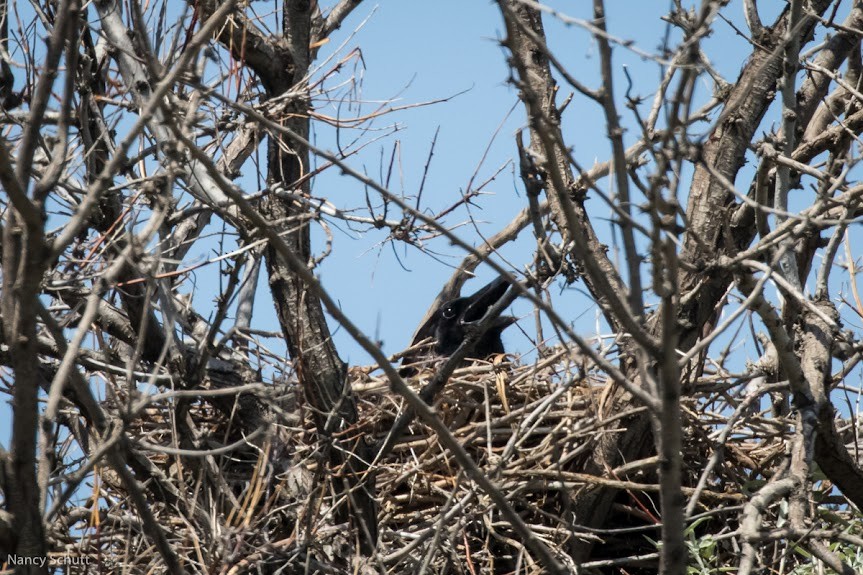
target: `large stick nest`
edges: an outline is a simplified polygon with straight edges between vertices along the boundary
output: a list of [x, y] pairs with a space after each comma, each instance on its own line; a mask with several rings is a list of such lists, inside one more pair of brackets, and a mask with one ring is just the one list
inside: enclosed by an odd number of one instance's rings
[[[371, 369], [353, 368], [349, 378], [360, 416], [357, 424], [323, 439], [295, 381], [258, 389], [254, 395], [267, 407], [257, 434], [206, 400], [168, 400], [156, 403], [127, 427], [131, 445], [147, 456], [132, 465], [148, 496], [153, 513], [188, 572], [215, 573], [277, 572], [288, 573], [414, 573], [425, 567], [427, 573], [542, 573], [541, 569], [486, 494], [471, 482], [431, 429], [415, 420], [389, 454], [369, 467], [375, 475], [380, 539], [376, 558], [362, 558], [357, 551], [355, 526], [337, 511], [349, 505], [342, 491], [346, 470], [332, 467], [328, 451], [361, 439], [373, 444], [384, 438], [405, 406], [383, 377]], [[438, 415], [529, 526], [565, 563], [579, 543], [594, 542], [597, 572], [619, 573], [616, 564], [627, 565], [627, 573], [655, 570], [659, 528], [657, 462], [654, 457], [589, 474], [593, 447], [602, 436], [618, 433], [630, 413], [607, 416], [614, 386], [560, 348], [532, 365], [517, 365], [500, 358], [494, 363], [479, 362], [455, 372], [435, 405]], [[711, 533], [716, 541], [711, 551], [716, 561], [734, 560], [733, 534], [744, 498], [743, 485], [762, 480], [785, 458], [784, 420], [756, 409], [737, 413], [723, 445], [715, 443], [735, 402], [722, 378], [705, 378], [685, 399], [685, 496], [691, 498], [708, 462], [716, 460], [700, 487], [695, 513], [699, 539]], [[64, 526], [59, 548], [101, 557], [108, 572], [121, 566], [129, 573], [161, 572], [165, 569], [125, 484], [107, 467], [97, 469], [88, 500], [66, 507], [55, 527]], [[619, 491], [611, 522], [602, 529], [582, 527], [571, 503], [582, 491], [612, 487]], [[410, 379], [419, 390], [430, 372]], [[245, 392], [232, 411], [250, 398]]]

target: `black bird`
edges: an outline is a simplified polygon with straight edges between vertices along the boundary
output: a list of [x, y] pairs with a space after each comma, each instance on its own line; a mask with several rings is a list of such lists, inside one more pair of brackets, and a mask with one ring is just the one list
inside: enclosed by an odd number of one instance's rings
[[[403, 358], [400, 372], [403, 376], [415, 374], [416, 370], [410, 366], [430, 357], [448, 357], [455, 352], [465, 339], [469, 331], [476, 326], [484, 319], [490, 308], [500, 300], [509, 288], [509, 284], [502, 278], [497, 278], [472, 295], [451, 300], [441, 305], [418, 331], [412, 343], [412, 347], [427, 339], [432, 338], [432, 353], [423, 349], [412, 352]], [[466, 357], [478, 359], [485, 359], [492, 355], [505, 352], [501, 338], [502, 331], [515, 322], [516, 318], [509, 316], [499, 316], [493, 320], [486, 330], [480, 336]]]

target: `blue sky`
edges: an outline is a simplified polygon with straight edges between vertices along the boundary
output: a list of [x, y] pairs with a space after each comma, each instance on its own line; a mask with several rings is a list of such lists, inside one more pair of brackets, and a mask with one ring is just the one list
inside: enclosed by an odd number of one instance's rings
[[[397, 97], [402, 105], [459, 95], [446, 102], [397, 113], [383, 120], [396, 121], [404, 128], [394, 136], [401, 142], [405, 194], [417, 193], [434, 134], [439, 133], [423, 196], [425, 208], [439, 209], [456, 201], [478, 169], [477, 181], [484, 181], [502, 166], [506, 166], [486, 189], [491, 195], [478, 199], [474, 216], [489, 223], [479, 229], [491, 235], [527, 204], [513, 159], [516, 154], [514, 135], [524, 124], [524, 112], [514, 87], [508, 83], [507, 53], [498, 42], [504, 33], [500, 14], [494, 2], [390, 2], [361, 5], [339, 34], [347, 34], [368, 17], [352, 42], [361, 48], [364, 62], [363, 94], [369, 101]], [[372, 231], [358, 241], [336, 231], [333, 253], [320, 269], [324, 283], [366, 332], [383, 340], [387, 354], [405, 348], [419, 320], [451, 272], [447, 266], [401, 243], [395, 246], [407, 271], [403, 270], [389, 245], [378, 251], [374, 246], [386, 236], [384, 232]], [[641, 52], [658, 53], [665, 25], [660, 19], [669, 2], [608, 1], [609, 33], [633, 41]], [[566, 133], [577, 160], [586, 168], [611, 157], [600, 107], [576, 94], [564, 118]], [[571, 72], [589, 86], [599, 86], [598, 57], [595, 44], [586, 30], [545, 18], [548, 39]], [[632, 95], [644, 96], [648, 107], [661, 73], [660, 66], [629, 49], [614, 47], [616, 94], [629, 142], [637, 138], [632, 115], [624, 108], [626, 87], [623, 65], [633, 79]], [[595, 307], [578, 283], [563, 294], [553, 290], [555, 301], [575, 323], [579, 333], [596, 334], [598, 322]], [[359, 184], [332, 171], [316, 179], [313, 192], [341, 205], [354, 205], [364, 192]], [[723, 46], [715, 65], [732, 82], [747, 53], [743, 41]], [[535, 244], [528, 230], [503, 252], [518, 270], [528, 263]], [[381, 154], [388, 159], [392, 139], [369, 149], [360, 162], [353, 157], [350, 162], [378, 175]], [[343, 358], [352, 363], [367, 363], [368, 358], [343, 331], [334, 335]], [[612, 246], [606, 206], [594, 200], [589, 209], [602, 239]], [[505, 334], [509, 349], [529, 353], [531, 343], [513, 327]], [[565, 3], [570, 16], [589, 19], [591, 2]], [[431, 245], [436, 251], [451, 254], [450, 265], [457, 265], [463, 255], [440, 240]], [[471, 291], [492, 276], [490, 270], [478, 269], [479, 277], [464, 288]], [[475, 244], [482, 240], [466, 226], [458, 233]], [[333, 130], [318, 128], [318, 142], [324, 145]], [[514, 315], [530, 314], [530, 307], [516, 302]], [[711, 86], [704, 82], [700, 99], [709, 98]], [[467, 213], [461, 210], [448, 223], [463, 221]], [[562, 84], [559, 102], [572, 91]], [[342, 40], [335, 37], [329, 46], [338, 46]], [[525, 329], [530, 329], [532, 318], [525, 319]]]

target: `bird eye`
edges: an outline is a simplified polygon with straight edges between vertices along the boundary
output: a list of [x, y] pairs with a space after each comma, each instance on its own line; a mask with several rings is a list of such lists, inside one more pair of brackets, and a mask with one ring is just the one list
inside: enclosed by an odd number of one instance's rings
[[452, 307], [448, 307], [443, 310], [442, 314], [445, 319], [452, 319], [456, 316], [455, 311]]

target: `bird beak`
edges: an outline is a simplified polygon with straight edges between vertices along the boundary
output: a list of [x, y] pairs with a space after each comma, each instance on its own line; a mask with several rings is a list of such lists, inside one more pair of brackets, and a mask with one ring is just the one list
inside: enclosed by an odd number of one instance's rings
[[511, 316], [499, 316], [494, 320], [489, 328], [490, 331], [498, 330], [502, 331], [508, 327], [512, 325], [518, 321], [518, 318]]
[[[461, 323], [465, 324], [478, 322], [484, 318], [490, 308], [496, 304], [504, 295], [510, 287], [509, 283], [502, 278], [497, 278], [467, 298], [469, 303], [461, 319]], [[492, 327], [499, 327], [503, 329], [514, 322], [516, 318], [506, 317], [499, 317], [494, 322]]]

